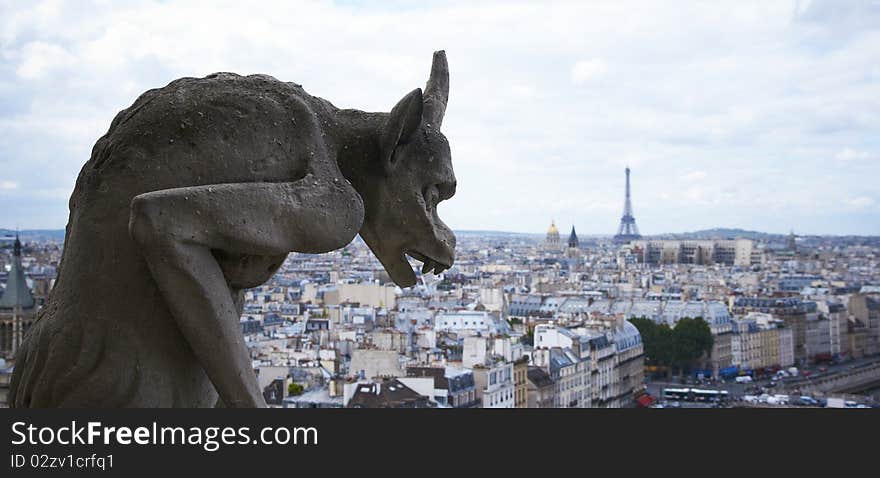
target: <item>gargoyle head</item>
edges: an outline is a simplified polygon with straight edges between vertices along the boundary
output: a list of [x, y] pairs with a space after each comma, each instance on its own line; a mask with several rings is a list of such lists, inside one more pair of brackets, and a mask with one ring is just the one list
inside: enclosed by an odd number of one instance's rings
[[450, 198], [455, 194], [456, 180], [452, 166], [448, 141], [440, 131], [448, 97], [449, 83], [448, 68], [445, 51], [434, 52], [432, 69], [424, 93], [419, 89], [413, 90], [396, 104], [380, 130], [380, 156], [382, 179], [373, 183], [365, 198], [365, 217], [360, 235], [380, 261], [394, 282], [403, 288], [415, 285], [417, 278], [407, 259], [407, 255], [424, 263], [421, 271], [438, 273], [452, 266], [454, 259], [455, 235], [439, 218], [436, 208], [439, 202]]

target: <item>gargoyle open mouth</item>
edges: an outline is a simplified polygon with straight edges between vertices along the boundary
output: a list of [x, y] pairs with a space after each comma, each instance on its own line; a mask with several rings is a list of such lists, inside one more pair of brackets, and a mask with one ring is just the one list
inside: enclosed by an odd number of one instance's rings
[[443, 263], [417, 251], [413, 250], [408, 250], [404, 252], [409, 256], [423, 263], [422, 272], [424, 274], [432, 270], [434, 274], [438, 274], [450, 268], [452, 265]]

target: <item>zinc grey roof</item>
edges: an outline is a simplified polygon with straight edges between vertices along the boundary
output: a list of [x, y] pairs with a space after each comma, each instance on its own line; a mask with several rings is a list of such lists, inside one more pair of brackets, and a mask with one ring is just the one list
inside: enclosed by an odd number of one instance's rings
[[539, 388], [544, 387], [551, 386], [553, 383], [551, 376], [544, 370], [538, 367], [533, 366], [529, 366], [527, 373], [528, 380], [530, 381]]

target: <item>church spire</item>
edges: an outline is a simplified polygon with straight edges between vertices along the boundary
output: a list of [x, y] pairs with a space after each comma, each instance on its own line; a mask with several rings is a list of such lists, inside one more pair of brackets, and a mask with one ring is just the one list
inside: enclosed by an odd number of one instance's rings
[[20, 241], [18, 232], [16, 232], [16, 237], [14, 243], [13, 252], [13, 256], [19, 258], [21, 257], [21, 250], [22, 246]]
[[28, 287], [22, 264], [22, 246], [17, 233], [13, 248], [13, 255], [11, 268], [7, 276], [7, 281], [5, 290], [0, 298], [0, 308], [6, 308], [11, 309], [19, 306], [23, 309], [29, 309], [35, 306], [33, 297]]
[[579, 246], [579, 241], [575, 231], [575, 227], [573, 225], [571, 231], [568, 241], [568, 247], [571, 248], [578, 248]]

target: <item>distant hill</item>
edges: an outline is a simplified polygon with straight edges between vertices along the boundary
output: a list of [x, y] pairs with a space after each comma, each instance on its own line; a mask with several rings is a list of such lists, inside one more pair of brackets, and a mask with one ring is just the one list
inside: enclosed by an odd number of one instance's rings
[[682, 239], [730, 239], [741, 238], [759, 240], [778, 239], [784, 237], [784, 235], [767, 233], [736, 228], [713, 228], [709, 229], [682, 233], [670, 233], [657, 235], [651, 237], [659, 238]]
[[[783, 238], [784, 235], [766, 233], [758, 231], [753, 231], [734, 228], [715, 228], [690, 232], [676, 233], [667, 233], [655, 235], [647, 235], [646, 238], [661, 239], [731, 239], [738, 238], [761, 239], [774, 239]], [[465, 236], [502, 237], [522, 237], [543, 238], [545, 233], [531, 233], [504, 231], [472, 230], [456, 230], [454, 234]], [[604, 234], [589, 234], [579, 233], [578, 236], [582, 239], [586, 238], [599, 239], [605, 238], [610, 239], [612, 235]]]
[[0, 228], [0, 244], [13, 240], [17, 232], [22, 242], [46, 242], [48, 241], [63, 242], [65, 234], [65, 229], [28, 229], [17, 231], [9, 229], [4, 229]]

